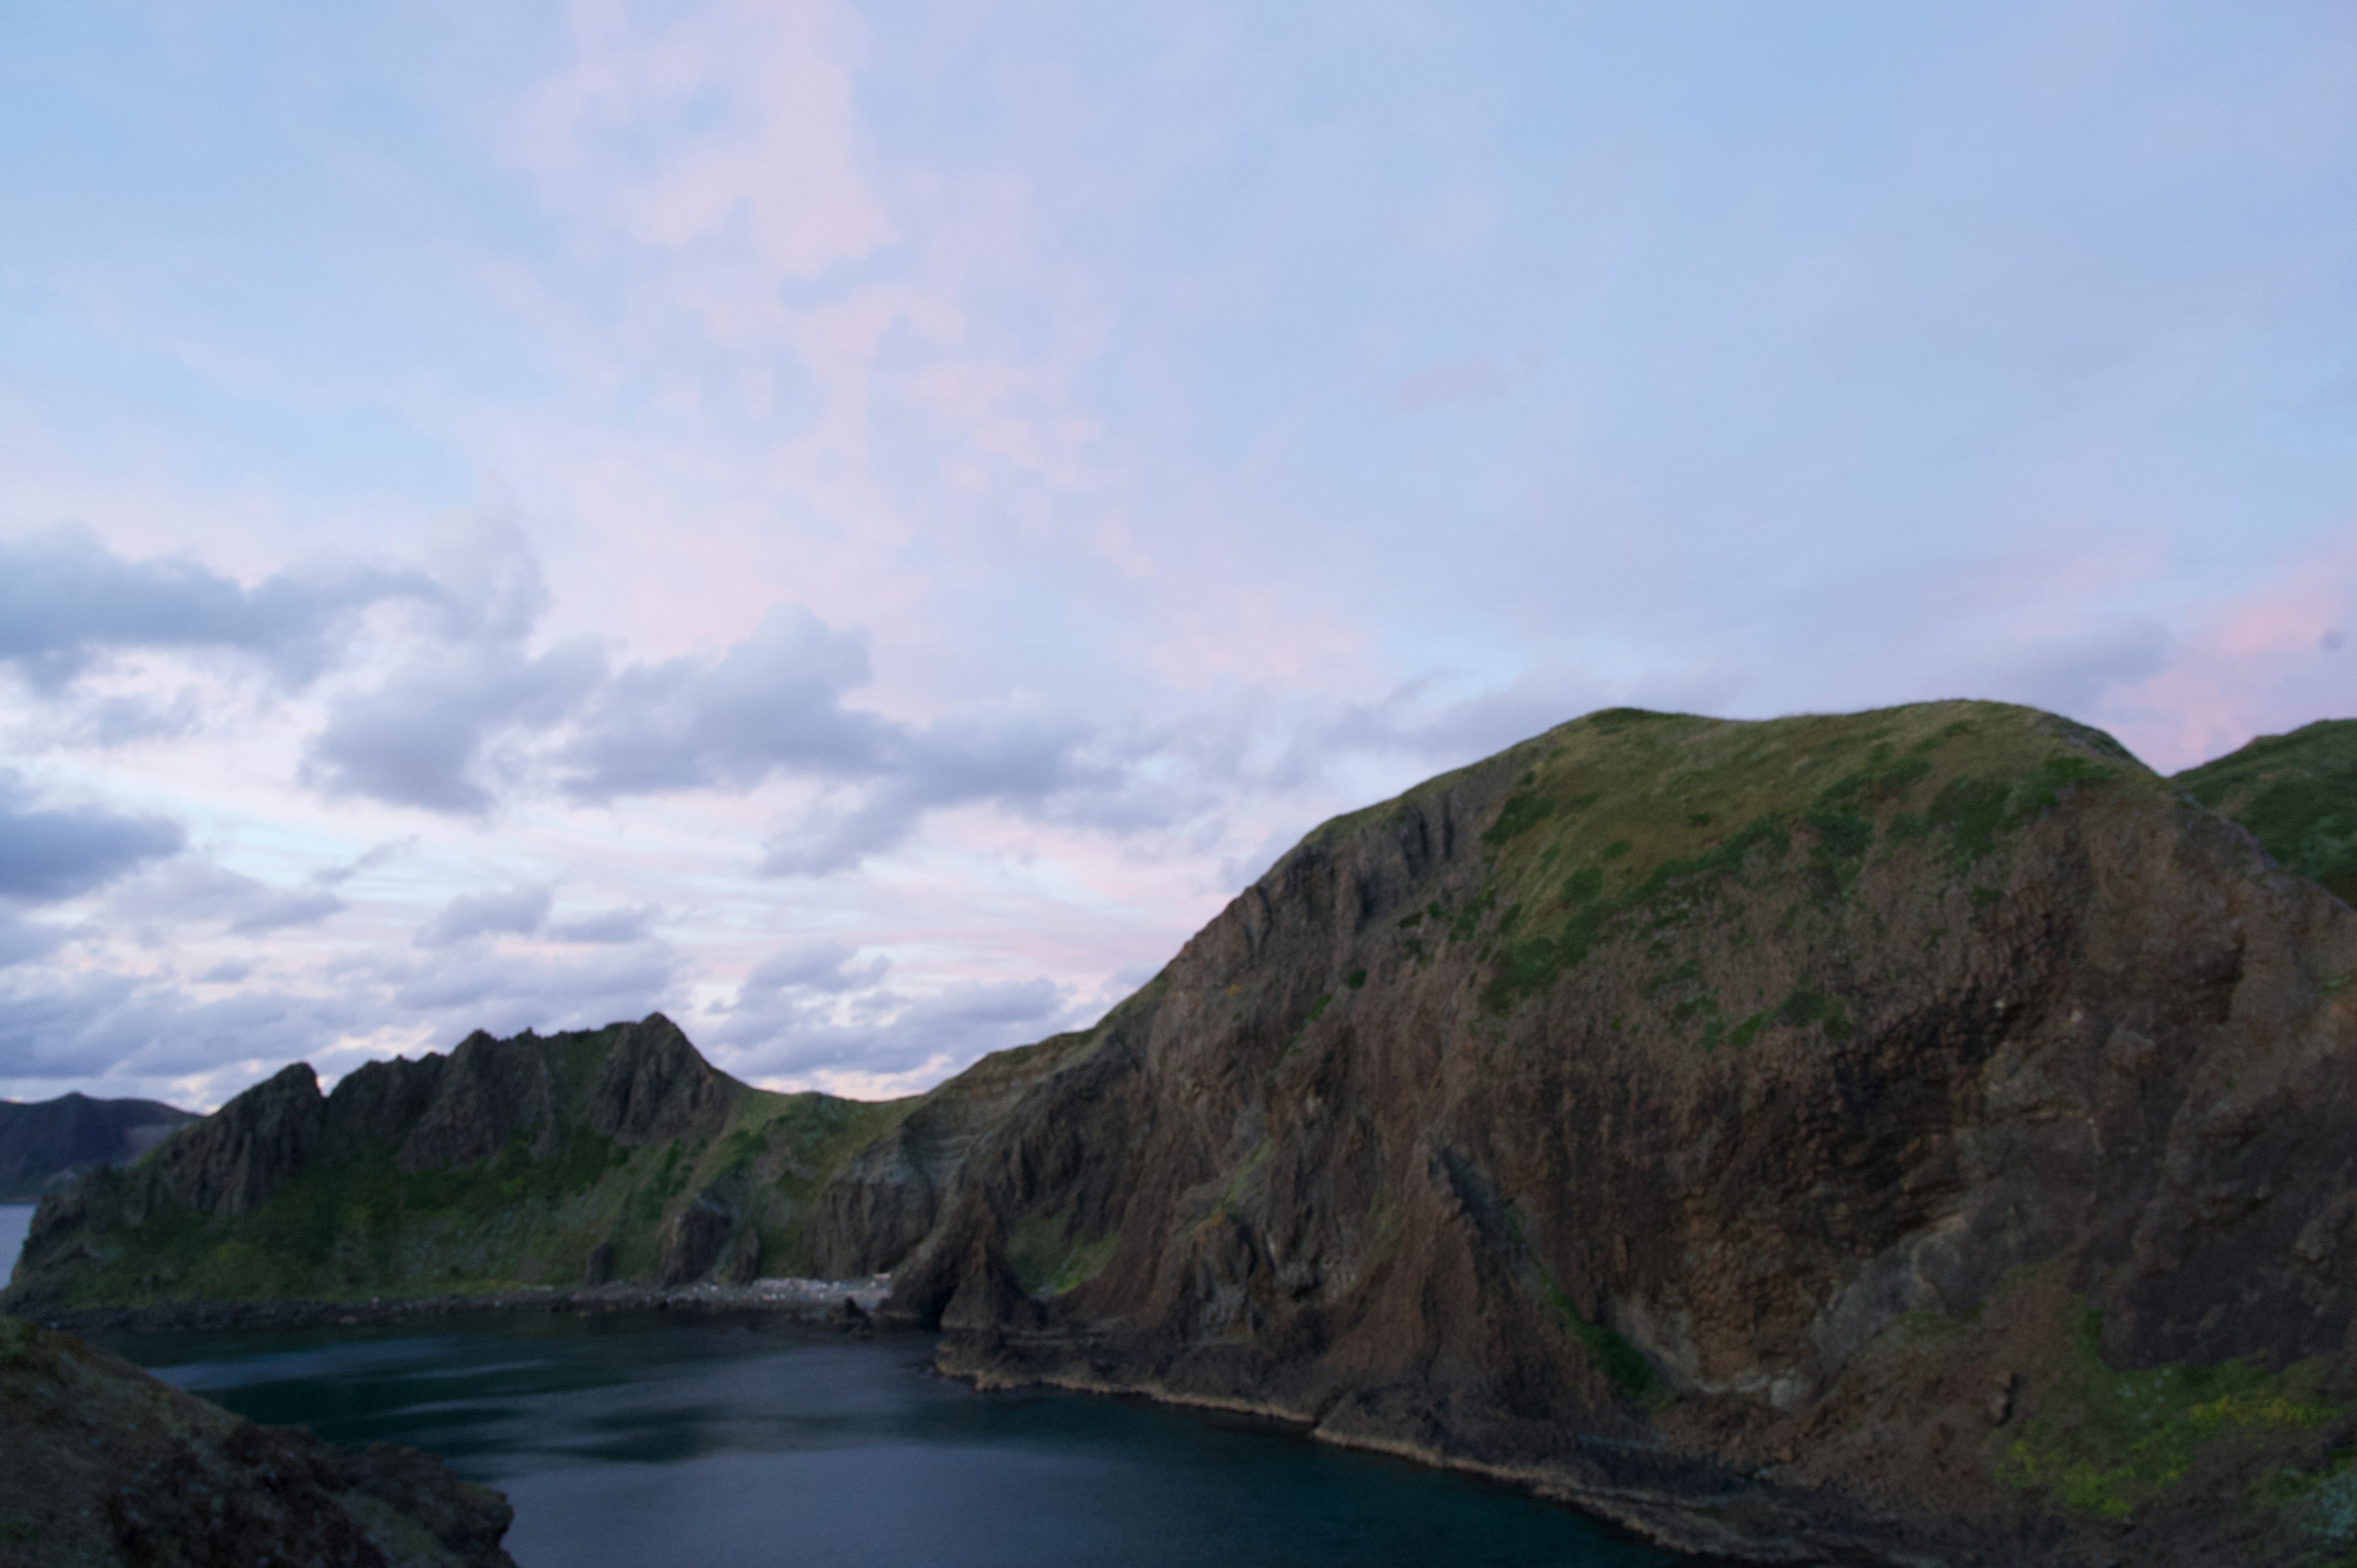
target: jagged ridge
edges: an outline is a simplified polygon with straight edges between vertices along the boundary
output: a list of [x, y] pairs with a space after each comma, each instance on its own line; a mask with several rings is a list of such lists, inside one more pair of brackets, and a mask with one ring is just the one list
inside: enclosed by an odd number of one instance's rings
[[17, 1311], [164, 1300], [425, 1294], [533, 1283], [640, 1280], [669, 1284], [707, 1276], [740, 1282], [760, 1272], [803, 1273], [812, 1199], [836, 1161], [898, 1119], [898, 1107], [757, 1090], [713, 1069], [665, 1016], [595, 1031], [498, 1040], [479, 1031], [450, 1054], [364, 1065], [323, 1096], [309, 1066], [296, 1063], [170, 1139], [130, 1169], [97, 1173], [38, 1210], [8, 1299]]

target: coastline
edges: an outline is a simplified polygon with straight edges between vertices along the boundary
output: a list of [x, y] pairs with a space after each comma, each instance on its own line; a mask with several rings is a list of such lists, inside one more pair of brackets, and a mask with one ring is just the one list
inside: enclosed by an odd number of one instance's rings
[[171, 1300], [134, 1307], [90, 1307], [27, 1315], [40, 1326], [86, 1337], [154, 1331], [339, 1326], [483, 1312], [572, 1312], [583, 1315], [654, 1310], [713, 1316], [770, 1316], [860, 1332], [873, 1332], [872, 1314], [889, 1291], [888, 1276], [851, 1280], [767, 1279], [742, 1285], [699, 1284], [667, 1287], [622, 1284], [575, 1287], [524, 1286], [496, 1292], [357, 1300]]

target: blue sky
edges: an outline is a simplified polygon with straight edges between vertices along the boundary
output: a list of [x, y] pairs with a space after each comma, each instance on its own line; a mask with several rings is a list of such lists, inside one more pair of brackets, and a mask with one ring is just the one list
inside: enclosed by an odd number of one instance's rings
[[209, 1105], [292, 1057], [335, 1075], [368, 1057], [668, 1009], [732, 1071], [778, 1085], [895, 1093], [1103, 1009], [1313, 822], [1596, 706], [1622, 702], [1745, 717], [1966, 694], [2036, 703], [2104, 726], [2166, 769], [2357, 703], [2357, 43], [2346, 5], [905, 5], [17, 7], [0, 77], [0, 1095], [145, 1093]]

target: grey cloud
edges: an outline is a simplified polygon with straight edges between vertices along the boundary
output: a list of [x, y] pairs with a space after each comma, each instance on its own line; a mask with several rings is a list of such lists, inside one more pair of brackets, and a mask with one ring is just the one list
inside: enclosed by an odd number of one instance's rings
[[480, 1027], [503, 1035], [527, 1026], [547, 1030], [592, 1026], [673, 1005], [674, 956], [661, 944], [643, 943], [576, 959], [542, 959], [463, 948], [393, 974], [393, 1004], [410, 1015], [425, 1014], [459, 1031]]
[[148, 928], [162, 922], [220, 921], [231, 932], [251, 935], [320, 922], [347, 908], [342, 899], [322, 888], [282, 889], [221, 866], [196, 860], [183, 860], [161, 865], [121, 887], [109, 897], [109, 916], [124, 923]]
[[107, 884], [144, 862], [168, 857], [181, 851], [186, 836], [179, 825], [156, 817], [124, 814], [99, 806], [37, 806], [31, 790], [16, 771], [0, 769], [0, 897], [35, 903], [68, 898]]
[[436, 917], [419, 929], [413, 939], [415, 946], [425, 949], [446, 948], [481, 935], [502, 934], [528, 935], [539, 931], [549, 917], [554, 893], [547, 886], [516, 887], [487, 893], [462, 895], [452, 899]]
[[764, 993], [793, 990], [834, 993], [867, 988], [878, 983], [888, 969], [888, 961], [880, 957], [856, 968], [851, 964], [856, 950], [837, 942], [820, 940], [800, 943], [779, 950], [755, 965], [739, 989], [739, 1005]]
[[662, 914], [659, 908], [651, 906], [630, 908], [614, 908], [547, 925], [544, 934], [562, 942], [584, 945], [612, 945], [636, 941], [648, 936], [651, 922]]
[[560, 754], [569, 792], [585, 800], [714, 786], [748, 788], [781, 768], [820, 777], [856, 778], [878, 771], [901, 732], [884, 718], [843, 708], [843, 694], [868, 681], [867, 653], [860, 638], [834, 631], [801, 606], [773, 608], [754, 633], [714, 661], [677, 659], [618, 671], [591, 705], [576, 736]]
[[868, 680], [867, 652], [860, 637], [834, 630], [801, 606], [774, 608], [754, 633], [716, 660], [680, 659], [618, 671], [586, 707], [577, 731], [557, 753], [567, 792], [586, 801], [692, 789], [748, 789], [780, 772], [829, 786], [828, 797], [806, 819], [766, 844], [762, 869], [775, 875], [821, 875], [842, 870], [903, 840], [931, 809], [982, 800], [1045, 813], [1062, 794], [1118, 788], [1119, 769], [1084, 756], [1093, 732], [1079, 723], [1021, 711], [968, 714], [917, 727], [844, 706], [845, 694]]
[[67, 939], [68, 933], [52, 927], [24, 919], [11, 913], [0, 911], [0, 971], [48, 955]]
[[270, 895], [231, 921], [229, 928], [234, 933], [250, 935], [318, 923], [348, 908], [341, 898], [323, 889], [306, 892], [278, 892]]
[[251, 590], [191, 561], [125, 559], [111, 551], [87, 528], [69, 523], [0, 542], [0, 662], [15, 667], [38, 686], [52, 690], [72, 680], [101, 654], [113, 649], [221, 649], [257, 657], [291, 681], [307, 681], [331, 661], [344, 625], [355, 611], [393, 596], [433, 597], [435, 586], [417, 574], [363, 568], [325, 568], [281, 573]]
[[58, 978], [39, 975], [0, 991], [0, 1078], [26, 1080], [85, 1079], [105, 1076], [165, 1077], [199, 1072], [249, 1058], [281, 1064], [317, 1051], [324, 1043], [362, 1023], [361, 1005], [345, 996], [310, 996], [255, 990], [200, 1003], [175, 984], [100, 971]]
[[324, 886], [340, 886], [354, 876], [396, 859], [414, 848], [419, 841], [413, 835], [377, 843], [346, 865], [324, 869], [313, 874], [313, 882]]
[[745, 1075], [784, 1075], [832, 1069], [889, 1074], [908, 1070], [942, 1058], [963, 1063], [996, 1049], [1041, 1037], [1075, 1023], [1068, 993], [1044, 978], [1028, 981], [971, 983], [915, 1000], [877, 994], [846, 1010], [818, 1000], [802, 1001], [786, 993], [773, 993], [765, 1004], [730, 1014], [712, 1036], [726, 1047], [728, 1069]]
[[597, 684], [603, 673], [603, 657], [593, 645], [576, 641], [535, 658], [508, 646], [465, 647], [436, 654], [405, 668], [371, 691], [347, 697], [336, 704], [325, 727], [307, 746], [303, 770], [304, 782], [329, 795], [357, 796], [448, 815], [480, 816], [494, 805], [493, 783], [482, 775], [485, 746], [505, 732], [541, 729], [559, 722]]

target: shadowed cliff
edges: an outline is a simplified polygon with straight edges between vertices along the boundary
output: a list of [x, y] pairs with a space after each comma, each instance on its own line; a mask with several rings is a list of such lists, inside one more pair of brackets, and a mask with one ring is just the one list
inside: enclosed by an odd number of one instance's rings
[[172, 1300], [422, 1295], [528, 1283], [677, 1283], [809, 1272], [805, 1228], [816, 1190], [835, 1162], [896, 1120], [896, 1107], [757, 1090], [713, 1069], [666, 1017], [594, 1031], [498, 1040], [479, 1032], [448, 1055], [364, 1065], [323, 1096], [309, 1066], [295, 1064], [170, 1138], [128, 1169], [99, 1171], [41, 1203], [6, 1298], [18, 1312]]

